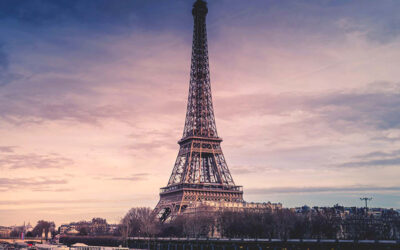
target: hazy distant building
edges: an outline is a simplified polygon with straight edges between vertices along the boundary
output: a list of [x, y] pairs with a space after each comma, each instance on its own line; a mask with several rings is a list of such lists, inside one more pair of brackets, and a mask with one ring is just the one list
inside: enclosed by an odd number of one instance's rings
[[94, 218], [90, 221], [87, 221], [73, 222], [69, 224], [62, 224], [59, 228], [59, 232], [61, 235], [68, 234], [95, 235], [101, 235], [112, 234], [118, 230], [118, 225], [112, 224], [111, 225], [107, 223], [106, 219], [98, 218]]
[[0, 237], [3, 238], [9, 238], [12, 231], [13, 230], [12, 227], [6, 227], [0, 226]]

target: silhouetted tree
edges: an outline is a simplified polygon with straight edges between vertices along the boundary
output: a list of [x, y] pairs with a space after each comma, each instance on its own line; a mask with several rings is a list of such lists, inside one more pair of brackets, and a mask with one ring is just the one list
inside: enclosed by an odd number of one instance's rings
[[197, 237], [202, 236], [200, 237], [205, 237], [212, 233], [214, 229], [215, 221], [215, 217], [214, 213], [212, 213], [208, 212], [206, 207], [202, 207], [197, 209], [200, 211], [194, 211], [190, 213], [183, 215], [185, 218], [183, 225], [183, 232], [185, 236]]
[[121, 226], [122, 224], [121, 231], [123, 236], [151, 236], [156, 234], [158, 230], [157, 224], [152, 215], [152, 209], [145, 207], [141, 207], [137, 208], [131, 208], [121, 221]]
[[309, 234], [311, 225], [309, 218], [309, 216], [305, 214], [297, 214], [294, 218], [294, 222], [293, 227], [290, 233], [290, 237], [293, 238], [305, 238], [309, 237], [310, 233]]
[[152, 216], [150, 208], [132, 208], [121, 221], [120, 230], [123, 236], [150, 236], [155, 235], [163, 237], [181, 237], [212, 236], [217, 229], [221, 237], [240, 238], [310, 238], [333, 239], [337, 238], [346, 239], [400, 239], [400, 215], [395, 211], [386, 211], [381, 217], [367, 216], [362, 209], [353, 208], [349, 215], [343, 216], [345, 209], [337, 204], [334, 208], [311, 208], [304, 206], [300, 212], [288, 209], [272, 210], [225, 210], [217, 212], [211, 208], [203, 207], [193, 208], [169, 219], [163, 223], [159, 222]]
[[296, 214], [288, 209], [279, 209], [281, 210], [277, 210], [274, 214], [275, 234], [276, 237], [284, 239], [290, 238], [290, 233], [293, 232], [295, 224]]
[[79, 235], [85, 236], [89, 234], [89, 228], [86, 226], [80, 226], [78, 232], [79, 230]]
[[159, 236], [164, 237], [184, 237], [186, 236], [184, 231], [185, 223], [186, 225], [187, 216], [183, 214], [179, 214], [174, 218], [169, 221], [162, 223], [159, 224], [160, 229], [159, 234]]
[[[43, 232], [45, 233], [45, 234], [47, 238], [54, 230], [55, 232], [55, 226], [54, 222], [47, 221], [41, 220], [37, 222], [37, 224], [32, 231], [32, 234], [36, 237], [41, 237]], [[50, 234], [49, 233], [50, 231]]]

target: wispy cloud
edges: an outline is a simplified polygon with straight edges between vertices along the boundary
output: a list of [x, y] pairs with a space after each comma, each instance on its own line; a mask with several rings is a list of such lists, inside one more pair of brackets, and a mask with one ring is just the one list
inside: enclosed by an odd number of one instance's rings
[[7, 121], [13, 124], [19, 125], [30, 124], [38, 124], [50, 121], [67, 121], [95, 125], [101, 125], [100, 121], [107, 119], [120, 119], [122, 120], [132, 114], [132, 110], [125, 107], [119, 107], [110, 105], [98, 106], [91, 106], [79, 105], [73, 102], [57, 103], [52, 104], [44, 100], [24, 99], [17, 102], [11, 98], [8, 100], [3, 100], [4, 105], [0, 110], [0, 116], [2, 116], [4, 121]]
[[[222, 111], [223, 117], [227, 118], [232, 117], [241, 117], [251, 115], [275, 115], [286, 116], [292, 113], [301, 111], [311, 116], [303, 115], [303, 122], [325, 123], [330, 125], [333, 129], [343, 131], [344, 128], [362, 128], [383, 129], [398, 128], [400, 125], [400, 94], [385, 89], [375, 92], [364, 92], [368, 89], [357, 89], [338, 92], [316, 94], [300, 93], [286, 93], [278, 95], [264, 94], [238, 95], [230, 97], [221, 98], [220, 102], [224, 108]], [[235, 109], [230, 109], [228, 103], [236, 103]], [[399, 87], [400, 83], [395, 85]]]
[[10, 146], [0, 146], [0, 153], [12, 153], [14, 152], [14, 148], [16, 147]]
[[4, 45], [0, 43], [0, 72], [6, 70], [8, 68], [9, 62], [7, 54], [5, 52], [3, 47]]
[[280, 194], [289, 193], [347, 193], [364, 192], [368, 191], [369, 192], [375, 192], [379, 193], [386, 192], [396, 192], [400, 191], [400, 186], [381, 187], [377, 186], [349, 186], [327, 187], [321, 186], [319, 187], [282, 187], [264, 188], [260, 188], [246, 189], [246, 193], [251, 194], [265, 194], [282, 193]]
[[[159, 138], [161, 139], [151, 139], [151, 141], [147, 142], [136, 142], [126, 147], [130, 150], [138, 151], [140, 152], [152, 150], [151, 151], [161, 148], [173, 149], [177, 149], [178, 147], [176, 143], [174, 142], [172, 138], [167, 138], [169, 139], [163, 138]], [[142, 136], [141, 139], [144, 140], [144, 136]]]
[[396, 157], [398, 158], [382, 159], [373, 160], [363, 161], [359, 161], [347, 162], [339, 165], [339, 167], [350, 167], [348, 168], [357, 167], [371, 167], [390, 166], [396, 166], [400, 168], [400, 157]]
[[[12, 154], [0, 154], [0, 168], [5, 169], [18, 169], [22, 168], [37, 169], [45, 169], [54, 168], [58, 169], [70, 166], [74, 164], [73, 160], [59, 155], [54, 153], [50, 154], [42, 155], [32, 153], [28, 154], [19, 154], [16, 153]], [[5, 152], [4, 149], [2, 152], [12, 153], [8, 147]]]
[[21, 78], [21, 75], [19, 74], [13, 73], [9, 71], [9, 64], [10, 64], [8, 56], [4, 48], [4, 45], [3, 45], [0, 40], [0, 87], [4, 86], [12, 82]]
[[356, 158], [365, 159], [377, 158], [388, 157], [393, 157], [400, 156], [400, 150], [396, 150], [394, 151], [389, 152], [379, 151], [375, 151], [368, 153], [356, 156]]
[[[97, 32], [115, 32], [134, 26], [139, 28], [156, 29], [162, 26], [168, 25], [181, 27], [182, 23], [178, 21], [181, 16], [188, 16], [190, 13], [180, 12], [171, 12], [168, 5], [160, 4], [156, 0], [143, 1], [145, 2], [117, 0], [112, 2], [104, 0], [100, 0], [95, 3], [91, 2], [67, 1], [51, 1], [47, 0], [41, 1], [35, 0], [31, 2], [17, 2], [10, 0], [1, 1], [0, 8], [0, 19], [13, 19], [31, 27], [46, 27], [70, 25], [71, 26], [77, 26], [81, 25], [85, 27], [94, 29]], [[174, 4], [176, 8], [181, 8], [187, 5], [179, 1]], [[178, 16], [175, 18], [159, 18], [166, 16]], [[116, 31], [115, 27], [120, 27]]]
[[360, 155], [353, 157], [357, 160], [347, 162], [337, 165], [340, 167], [352, 168], [367, 167], [379, 167], [392, 166], [396, 166], [400, 168], [400, 150], [396, 150], [388, 152], [380, 151], [375, 151], [368, 153]]
[[229, 167], [232, 173], [233, 173], [236, 175], [240, 175], [255, 174], [253, 173], [260, 174], [265, 174], [269, 172], [275, 172], [279, 171], [278, 169], [274, 169], [270, 167], [265, 166], [247, 165], [242, 165], [240, 166], [234, 165]]
[[132, 182], [138, 181], [142, 181], [148, 179], [149, 174], [145, 173], [137, 173], [139, 174], [134, 174], [129, 176], [117, 177], [110, 177], [109, 180], [124, 181], [134, 181]]
[[59, 179], [44, 177], [40, 178], [0, 178], [0, 189], [3, 191], [22, 189], [29, 187], [30, 190], [35, 191], [58, 191], [62, 190], [57, 186], [59, 185], [63, 185], [68, 183], [68, 181], [64, 179]]

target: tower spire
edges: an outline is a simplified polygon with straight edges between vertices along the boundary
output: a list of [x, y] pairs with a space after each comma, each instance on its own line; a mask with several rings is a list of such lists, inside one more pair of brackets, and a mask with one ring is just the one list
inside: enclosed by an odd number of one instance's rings
[[197, 0], [193, 6], [192, 13], [194, 20], [192, 51], [190, 79], [189, 92], [185, 125], [183, 133], [183, 139], [190, 136], [213, 137], [218, 137], [217, 132], [214, 115], [211, 92], [209, 65], [207, 40], [206, 23], [206, 16], [208, 12], [207, 3], [201, 0]]

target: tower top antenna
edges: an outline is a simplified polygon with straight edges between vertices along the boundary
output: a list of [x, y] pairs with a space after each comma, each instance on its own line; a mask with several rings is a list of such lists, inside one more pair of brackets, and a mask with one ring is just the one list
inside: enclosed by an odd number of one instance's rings
[[193, 16], [199, 16], [197, 15], [204, 16], [208, 13], [207, 2], [206, 2], [202, 0], [197, 0], [193, 5], [193, 7], [192, 12]]

